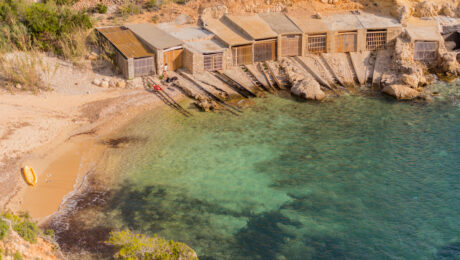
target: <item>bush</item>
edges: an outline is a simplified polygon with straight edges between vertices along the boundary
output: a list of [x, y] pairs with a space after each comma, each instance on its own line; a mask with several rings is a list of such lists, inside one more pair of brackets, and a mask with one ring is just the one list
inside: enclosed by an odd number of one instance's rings
[[[53, 67], [43, 62], [39, 54], [34, 52], [25, 52], [23, 53], [15, 53], [2, 56], [0, 54], [0, 77], [12, 84], [20, 84], [24, 90], [29, 90], [35, 92], [42, 90], [50, 90], [49, 81], [54, 75], [58, 67]], [[14, 222], [18, 222], [19, 220], [10, 219]]]
[[144, 7], [149, 10], [151, 10], [157, 8], [157, 1], [155, 0], [149, 0], [145, 3]]
[[23, 239], [31, 243], [35, 243], [37, 240], [37, 235], [41, 234], [41, 231], [36, 224], [36, 223], [31, 221], [29, 215], [26, 213], [19, 216], [14, 215], [10, 213], [6, 213], [2, 216], [12, 221], [13, 226], [13, 230], [17, 232]]
[[105, 4], [101, 3], [98, 3], [96, 7], [96, 11], [101, 14], [103, 14], [107, 13], [108, 8]]
[[111, 232], [109, 240], [106, 243], [115, 247], [117, 251], [114, 257], [117, 259], [171, 259], [198, 259], [195, 252], [187, 246], [185, 244], [172, 241], [167, 241], [154, 235], [154, 238], [139, 234], [135, 234], [128, 230], [117, 232]]
[[119, 7], [119, 11], [121, 15], [121, 16], [125, 17], [131, 15], [140, 14], [142, 7], [129, 1], [125, 1], [124, 4], [120, 5]]
[[16, 252], [13, 256], [13, 259], [16, 260], [23, 260], [23, 257], [20, 252]]
[[51, 50], [58, 54], [61, 47], [58, 43], [62, 39], [80, 30], [86, 30], [92, 28], [92, 23], [88, 15], [81, 11], [79, 12], [71, 10], [68, 6], [57, 6], [52, 0], [45, 3], [29, 3], [29, 1], [19, 0], [4, 0], [0, 2], [0, 48], [4, 51], [9, 51], [15, 49], [23, 50], [36, 49], [47, 51]]
[[0, 240], [4, 239], [7, 235], [9, 232], [9, 226], [7, 222], [0, 219]]

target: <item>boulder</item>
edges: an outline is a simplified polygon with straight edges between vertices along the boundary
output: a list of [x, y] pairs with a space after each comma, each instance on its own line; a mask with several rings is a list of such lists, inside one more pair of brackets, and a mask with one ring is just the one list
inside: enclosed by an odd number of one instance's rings
[[292, 86], [291, 89], [291, 93], [302, 98], [309, 100], [318, 100], [318, 101], [322, 100], [326, 97], [325, 93], [321, 89], [319, 83], [309, 74], [304, 71], [300, 70], [294, 63], [287, 59], [282, 59], [281, 65], [286, 73], [288, 78]]
[[108, 88], [109, 86], [109, 82], [107, 81], [102, 81], [100, 85], [100, 87], [104, 88]]
[[423, 1], [425, 2], [420, 2], [416, 7], [415, 9], [414, 16], [421, 17], [428, 17], [437, 16], [440, 11], [441, 8], [442, 7], [437, 4], [429, 1]]
[[442, 14], [449, 17], [455, 17], [456, 14], [455, 9], [456, 9], [452, 3], [447, 2], [445, 3], [444, 3], [441, 10], [441, 14]]
[[416, 89], [418, 87], [419, 83], [419, 79], [416, 74], [403, 74], [401, 77], [401, 81], [406, 84], [410, 86], [412, 88]]
[[119, 81], [116, 83], [116, 87], [121, 88], [125, 88], [126, 86], [126, 82], [122, 80], [123, 81]]
[[92, 82], [92, 84], [97, 85], [95, 86], [100, 86], [102, 82], [100, 82], [102, 81], [98, 79], [94, 79]]
[[16, 83], [18, 84], [15, 84], [15, 88], [21, 90], [22, 89], [22, 85], [20, 83]]
[[460, 75], [460, 65], [458, 61], [457, 60], [457, 54], [454, 52], [447, 52], [442, 55], [442, 67], [443, 71], [447, 74], [454, 75]]
[[291, 88], [291, 93], [307, 100], [315, 100], [319, 101], [323, 100], [326, 96], [324, 92], [322, 91], [318, 82], [317, 81], [313, 81], [301, 80], [302, 81], [297, 81]]
[[405, 5], [396, 5], [394, 9], [391, 10], [391, 15], [397, 18], [401, 23], [405, 23], [409, 17], [410, 17], [412, 12], [411, 8]]
[[410, 100], [418, 97], [419, 96], [419, 92], [411, 88], [410, 86], [406, 85], [398, 85], [394, 84], [396, 85], [390, 85], [383, 88], [382, 92], [391, 96], [399, 100]]

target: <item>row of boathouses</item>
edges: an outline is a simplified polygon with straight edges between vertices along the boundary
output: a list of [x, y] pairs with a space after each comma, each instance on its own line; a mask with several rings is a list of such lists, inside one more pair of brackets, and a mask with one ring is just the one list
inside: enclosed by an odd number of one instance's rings
[[[369, 13], [354, 11], [352, 12], [332, 14], [322, 17], [318, 15], [303, 17], [279, 13], [264, 13], [249, 15], [232, 15], [226, 14], [219, 18], [201, 18], [201, 26], [187, 24], [165, 23], [156, 25], [147, 23], [113, 27], [96, 28], [99, 35], [111, 45], [116, 53], [116, 62], [125, 77], [130, 78], [160, 73], [165, 63], [173, 71], [182, 68], [192, 73], [207, 71], [225, 70], [230, 67], [280, 59], [284, 57], [303, 56], [309, 54], [375, 51], [391, 48], [395, 40], [404, 28], [396, 19]], [[434, 32], [434, 37], [425, 39], [425, 28], [407, 28], [413, 35], [415, 50], [420, 49], [419, 53], [414, 52], [414, 57], [420, 60], [436, 59], [436, 52], [442, 38], [438, 32]]]

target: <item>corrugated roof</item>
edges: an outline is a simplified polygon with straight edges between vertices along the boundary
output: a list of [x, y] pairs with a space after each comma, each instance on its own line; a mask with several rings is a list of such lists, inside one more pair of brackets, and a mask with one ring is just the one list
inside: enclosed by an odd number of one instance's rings
[[251, 44], [252, 40], [247, 38], [230, 27], [233, 27], [224, 21], [220, 19], [215, 19], [209, 18], [211, 19], [206, 19], [204, 27], [208, 30], [215, 34], [215, 35], [225, 43], [231, 46], [238, 45]]
[[279, 34], [290, 34], [301, 33], [302, 31], [287, 17], [284, 14], [280, 13], [260, 13], [259, 16], [270, 26], [272, 30]]
[[201, 41], [197, 41], [187, 42], [185, 46], [199, 53], [204, 53], [202, 54], [221, 52], [225, 50], [225, 46], [222, 45], [218, 42], [214, 40], [205, 40]]
[[181, 40], [185, 42], [190, 41], [201, 40], [212, 39], [214, 36], [214, 34], [200, 27], [193, 25], [180, 25], [168, 23], [160, 23], [162, 24], [157, 24], [158, 28], [170, 34], [176, 38]]
[[289, 18], [305, 33], [325, 33], [330, 30], [328, 28], [322, 19], [317, 19], [310, 16], [306, 17], [301, 17], [288, 15]]
[[100, 32], [105, 37], [127, 58], [138, 58], [150, 56], [155, 56], [147, 47], [143, 45], [140, 41], [130, 30], [124, 29], [120, 27], [107, 27], [105, 28], [97, 28], [96, 30]]
[[255, 40], [271, 38], [277, 37], [279, 35], [273, 31], [270, 27], [262, 18], [257, 15], [245, 15], [247, 16], [239, 15], [240, 16], [232, 15], [226, 15], [225, 17], [234, 24], [238, 26], [242, 30]]
[[179, 46], [183, 43], [182, 41], [165, 32], [154, 25], [147, 23], [142, 24], [134, 24], [125, 26], [138, 36], [155, 48], [160, 50], [169, 48]]
[[395, 27], [401, 27], [402, 25], [395, 18], [373, 14], [365, 12], [361, 12], [360, 14], [356, 15], [359, 21], [360, 21], [364, 28], [369, 29], [379, 29]]

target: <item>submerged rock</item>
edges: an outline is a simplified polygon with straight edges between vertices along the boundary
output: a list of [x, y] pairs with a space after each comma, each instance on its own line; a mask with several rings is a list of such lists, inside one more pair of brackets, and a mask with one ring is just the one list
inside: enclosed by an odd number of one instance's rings
[[410, 86], [406, 85], [400, 85], [396, 84], [394, 85], [390, 85], [385, 87], [382, 91], [382, 92], [391, 96], [399, 100], [409, 100], [417, 98], [419, 96], [419, 92], [411, 88]]

